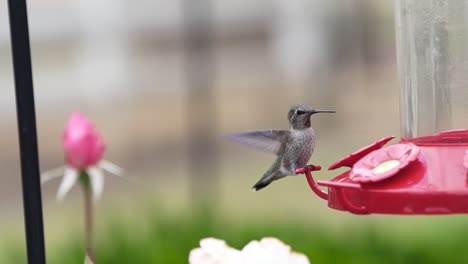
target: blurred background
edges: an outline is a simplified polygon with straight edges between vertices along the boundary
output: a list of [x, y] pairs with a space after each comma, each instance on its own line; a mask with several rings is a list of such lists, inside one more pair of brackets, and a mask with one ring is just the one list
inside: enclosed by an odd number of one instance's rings
[[[288, 177], [255, 194], [250, 189], [273, 161], [274, 156], [223, 141], [223, 134], [246, 130], [288, 127], [286, 114], [290, 104], [302, 102], [319, 108], [336, 110], [338, 114], [313, 116], [312, 124], [318, 135], [317, 148], [310, 162], [325, 167], [354, 150], [387, 135], [399, 135], [399, 86], [396, 65], [393, 1], [357, 0], [336, 1], [316, 0], [219, 0], [139, 1], [44, 0], [28, 1], [41, 171], [63, 165], [61, 134], [70, 113], [77, 110], [85, 113], [105, 136], [107, 147], [105, 158], [125, 168], [125, 178], [107, 176], [104, 196], [96, 205], [97, 263], [187, 263], [189, 250], [198, 246], [198, 239], [209, 236], [218, 237], [239, 248], [251, 240], [273, 235], [308, 255], [312, 263], [435, 263], [467, 260], [468, 256], [462, 249], [468, 235], [463, 225], [464, 216], [412, 217], [390, 216], [357, 216], [329, 209], [326, 204], [312, 193], [303, 177]], [[18, 145], [7, 5], [3, 0], [0, 4], [0, 224], [0, 263], [25, 263], [25, 252]], [[55, 195], [60, 180], [42, 186], [47, 255], [49, 263], [83, 263], [82, 193], [75, 187], [62, 204], [55, 202]], [[329, 179], [337, 175], [323, 170], [313, 175], [320, 179]]]

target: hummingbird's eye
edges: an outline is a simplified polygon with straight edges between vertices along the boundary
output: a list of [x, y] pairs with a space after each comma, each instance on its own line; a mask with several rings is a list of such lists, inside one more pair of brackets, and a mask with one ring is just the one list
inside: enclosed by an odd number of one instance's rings
[[297, 110], [296, 113], [298, 115], [302, 115], [306, 113], [306, 112], [301, 110]]

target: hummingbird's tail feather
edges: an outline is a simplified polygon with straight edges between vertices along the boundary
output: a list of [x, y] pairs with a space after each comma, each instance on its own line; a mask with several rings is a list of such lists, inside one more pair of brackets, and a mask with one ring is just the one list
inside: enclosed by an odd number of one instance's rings
[[271, 179], [270, 181], [264, 181], [263, 178], [255, 184], [252, 188], [254, 191], [255, 192], [260, 190], [267, 186], [271, 183]]
[[262, 189], [269, 185], [272, 182], [281, 177], [276, 173], [267, 173], [251, 188], [255, 191], [261, 190]]

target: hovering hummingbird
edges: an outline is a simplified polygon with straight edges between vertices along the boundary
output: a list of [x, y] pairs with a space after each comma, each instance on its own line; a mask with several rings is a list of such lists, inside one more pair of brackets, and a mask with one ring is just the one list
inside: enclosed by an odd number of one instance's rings
[[263, 176], [252, 188], [257, 191], [269, 185], [272, 181], [280, 179], [287, 176], [294, 175], [296, 169], [306, 166], [315, 148], [315, 133], [311, 125], [310, 117], [314, 114], [319, 113], [334, 113], [337, 111], [331, 110], [318, 110], [304, 104], [295, 104], [290, 107], [287, 115], [290, 127], [290, 130], [275, 130], [277, 129], [258, 131], [251, 131], [232, 134], [225, 136], [226, 139], [233, 142], [250, 146], [268, 152], [276, 154], [277, 158], [271, 166]]

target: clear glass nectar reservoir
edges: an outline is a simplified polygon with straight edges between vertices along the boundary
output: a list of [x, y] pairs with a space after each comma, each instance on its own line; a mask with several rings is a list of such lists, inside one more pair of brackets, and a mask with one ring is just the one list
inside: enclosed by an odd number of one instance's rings
[[467, 128], [468, 122], [468, 0], [429, 0], [425, 1], [413, 0], [395, 0], [397, 48], [397, 56], [401, 89], [400, 97], [402, 138], [411, 138], [429, 135], [445, 130]]

